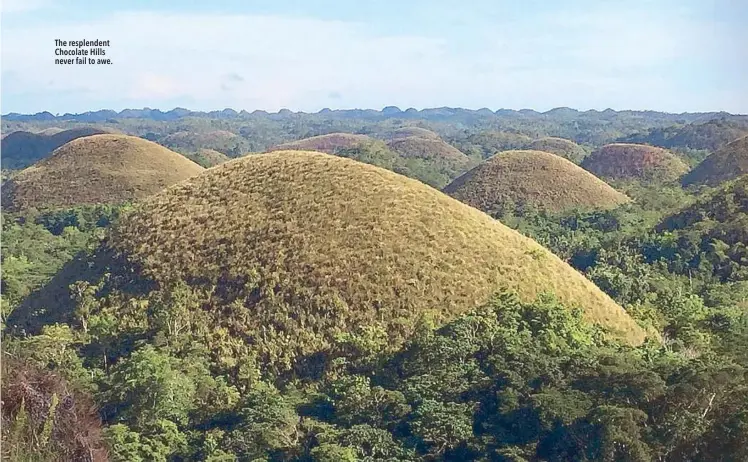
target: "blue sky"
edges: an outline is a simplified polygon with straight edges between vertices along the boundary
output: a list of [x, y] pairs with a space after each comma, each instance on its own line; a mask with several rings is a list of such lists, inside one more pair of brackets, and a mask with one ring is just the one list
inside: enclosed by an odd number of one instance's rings
[[[381, 0], [364, 2], [351, 0], [165, 1], [92, 2], [84, 0], [3, 0], [1, 112], [80, 112], [105, 108], [148, 107], [167, 110], [180, 105], [195, 110], [236, 109], [276, 111], [281, 108], [308, 111], [330, 108], [432, 107], [449, 106], [548, 110], [562, 105], [582, 109], [649, 109], [675, 112], [723, 110], [748, 114], [748, 30], [748, 3], [743, 0], [522, 0]], [[107, 54], [113, 66], [60, 66], [54, 64], [54, 38], [111, 40]]]

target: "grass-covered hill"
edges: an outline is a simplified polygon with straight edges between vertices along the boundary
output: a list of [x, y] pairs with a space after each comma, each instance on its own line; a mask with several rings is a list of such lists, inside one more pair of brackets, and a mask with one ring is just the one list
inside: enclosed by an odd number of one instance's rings
[[406, 137], [392, 140], [387, 143], [388, 148], [406, 160], [411, 160], [424, 162], [442, 174], [448, 181], [458, 176], [474, 165], [474, 161], [465, 154], [453, 146], [440, 139], [416, 137]]
[[712, 154], [705, 159], [684, 177], [682, 181], [683, 185], [700, 184], [704, 184], [714, 186], [742, 175], [748, 174], [748, 136], [743, 137], [730, 143]]
[[48, 156], [57, 148], [75, 139], [96, 134], [108, 133], [112, 131], [94, 127], [80, 127], [67, 130], [61, 130], [57, 128], [34, 133], [26, 131], [19, 131], [13, 132], [2, 138], [0, 149], [2, 156], [2, 169], [21, 169], [27, 167]]
[[209, 168], [227, 161], [231, 159], [230, 157], [220, 152], [210, 149], [199, 149], [198, 151], [185, 154], [186, 157], [205, 168]]
[[581, 166], [599, 177], [620, 180], [659, 181], [666, 182], [675, 181], [688, 171], [688, 165], [674, 154], [664, 149], [645, 145], [620, 143], [606, 145], [595, 151], [583, 160]]
[[214, 150], [231, 157], [237, 157], [243, 154], [249, 150], [249, 143], [243, 138], [236, 134], [226, 130], [198, 131], [190, 130], [192, 131], [179, 131], [168, 135], [158, 139], [159, 143], [168, 148], [183, 153], [188, 153], [195, 152], [201, 149], [209, 149]]
[[[86, 313], [98, 320], [126, 315], [129, 321], [120, 324], [122, 338], [137, 338], [150, 332], [148, 325], [176, 316], [183, 310], [194, 313], [208, 345], [220, 336], [233, 336], [238, 350], [215, 352], [228, 357], [249, 350], [257, 354], [259, 362], [278, 373], [303, 366], [331, 346], [335, 338], [348, 332], [381, 332], [395, 347], [412, 334], [422, 319], [443, 322], [476, 307], [502, 288], [515, 290], [523, 300], [533, 300], [541, 292], [554, 292], [560, 301], [580, 307], [586, 319], [611, 329], [614, 336], [636, 345], [644, 339], [644, 332], [624, 310], [588, 280], [541, 246], [481, 212], [415, 180], [370, 165], [321, 153], [282, 151], [245, 157], [222, 164], [143, 201], [132, 214], [121, 220], [91, 263], [73, 263], [46, 287], [51, 299], [59, 299], [76, 278], [83, 278], [109, 297], [96, 308], [87, 305]], [[160, 316], [149, 318], [147, 306], [159, 306]], [[24, 306], [16, 311], [22, 317], [36, 309]], [[29, 322], [11, 318], [9, 325]], [[111, 274], [100, 281], [93, 274]], [[37, 296], [34, 303], [43, 303], [44, 296]]]
[[572, 209], [589, 210], [601, 210], [610, 209], [627, 202], [628, 198], [598, 178], [569, 161], [557, 155], [542, 151], [516, 150], [499, 153], [458, 178], [445, 188], [444, 192], [459, 200], [494, 216], [510, 213], [528, 206], [552, 212], [558, 212]]
[[573, 162], [576, 164], [580, 163], [588, 153], [583, 147], [572, 141], [566, 139], [554, 137], [545, 137], [535, 140], [534, 140], [527, 145], [527, 149], [531, 150], [548, 152], [560, 156]]
[[2, 203], [4, 210], [17, 211], [33, 208], [40, 209], [104, 203], [121, 203], [144, 198], [168, 186], [201, 173], [204, 169], [190, 160], [157, 144], [134, 136], [104, 134], [78, 138], [60, 147], [49, 157], [15, 175], [2, 186]]
[[470, 134], [468, 136], [456, 139], [453, 142], [461, 151], [481, 158], [486, 159], [500, 152], [511, 150], [526, 149], [532, 143], [533, 139], [529, 136], [522, 134], [510, 132], [488, 130]]
[[386, 136], [389, 140], [397, 140], [405, 138], [415, 137], [435, 140], [439, 140], [442, 138], [435, 132], [425, 128], [413, 126], [408, 126], [395, 129]]
[[333, 133], [329, 134], [321, 135], [281, 144], [271, 148], [267, 151], [297, 150], [316, 151], [331, 154], [335, 154], [342, 150], [354, 148], [375, 140], [365, 135], [361, 135], [346, 133]]

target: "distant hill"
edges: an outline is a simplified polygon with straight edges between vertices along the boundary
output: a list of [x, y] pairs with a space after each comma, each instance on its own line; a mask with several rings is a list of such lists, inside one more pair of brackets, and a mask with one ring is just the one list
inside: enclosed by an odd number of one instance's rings
[[623, 138], [621, 142], [649, 144], [666, 148], [686, 148], [700, 150], [715, 151], [729, 143], [748, 134], [748, 121], [737, 119], [720, 118], [700, 123], [693, 123], [683, 126], [678, 126], [653, 129], [647, 132], [633, 135]]
[[27, 167], [48, 156], [57, 148], [75, 139], [96, 134], [108, 133], [111, 131], [95, 127], [82, 127], [66, 130], [62, 130], [58, 128], [53, 128], [34, 133], [23, 131], [18, 131], [10, 133], [2, 139], [0, 148], [2, 163], [2, 168], [15, 169], [21, 169]]
[[209, 168], [231, 160], [231, 158], [220, 152], [210, 149], [201, 149], [196, 152], [184, 154], [186, 157], [204, 168]]
[[302, 150], [323, 152], [330, 154], [334, 154], [341, 150], [353, 148], [360, 145], [374, 141], [373, 139], [365, 135], [361, 135], [346, 133], [333, 133], [306, 138], [301, 140], [284, 143], [268, 149], [268, 151], [289, 150]]
[[[139, 307], [130, 301], [163, 298], [176, 291], [189, 294], [182, 309], [192, 310], [208, 332], [223, 332], [258, 355], [258, 363], [271, 372], [281, 373], [315, 365], [338, 334], [370, 328], [387, 336], [393, 349], [411, 335], [422, 318], [441, 323], [475, 307], [503, 288], [514, 289], [527, 301], [549, 290], [566, 303], [581, 307], [587, 319], [612, 329], [613, 335], [635, 345], [643, 341], [644, 333], [625, 311], [583, 276], [540, 245], [485, 215], [419, 182], [371, 165], [321, 153], [280, 151], [232, 160], [150, 198], [121, 220], [91, 262], [71, 265], [48, 288], [46, 297], [61, 298], [70, 281], [84, 276], [94, 284], [99, 276], [110, 272], [101, 290], [110, 295], [112, 303], [99, 306], [117, 313], [117, 305]], [[21, 306], [7, 324], [22, 325], [36, 310]], [[158, 322], [144, 311], [144, 323]], [[42, 294], [31, 303], [43, 303]]]
[[434, 173], [427, 183], [438, 188], [443, 187], [452, 180], [472, 167], [476, 163], [466, 155], [441, 139], [414, 137], [392, 139], [387, 144], [388, 148], [402, 158], [406, 164], [409, 164], [411, 169], [418, 170], [418, 163], [424, 166]]
[[465, 203], [497, 217], [505, 212], [514, 212], [516, 207], [529, 206], [554, 212], [572, 209], [591, 210], [613, 208], [629, 201], [629, 199], [593, 175], [566, 159], [551, 153], [540, 151], [508, 151], [497, 154], [458, 178], [445, 188], [444, 192]]
[[472, 153], [481, 158], [486, 159], [500, 152], [511, 150], [526, 149], [534, 139], [526, 135], [508, 132], [494, 131], [483, 131], [470, 135], [463, 139], [455, 140], [455, 145], [461, 149], [464, 153]]
[[387, 137], [391, 140], [398, 140], [406, 138], [416, 137], [420, 138], [436, 140], [441, 140], [441, 137], [436, 133], [430, 130], [420, 127], [410, 126], [408, 127], [404, 127], [393, 130]]
[[527, 149], [531, 150], [548, 152], [563, 157], [578, 165], [588, 153], [583, 147], [572, 141], [566, 139], [554, 137], [545, 137], [535, 140], [534, 140], [527, 145]]
[[240, 136], [234, 133], [224, 130], [215, 130], [210, 132], [194, 131], [181, 131], [173, 133], [159, 139], [158, 142], [164, 146], [176, 151], [186, 153], [195, 152], [201, 149], [208, 149], [217, 151], [230, 157], [238, 157], [245, 153], [249, 150], [249, 143]]
[[599, 177], [620, 180], [662, 181], [668, 182], [676, 180], [682, 175], [688, 171], [688, 166], [674, 154], [662, 148], [636, 144], [615, 143], [600, 148], [584, 159], [581, 166]]
[[742, 175], [748, 174], [748, 135], [728, 144], [709, 156], [684, 177], [682, 181], [684, 185], [699, 184], [703, 184], [714, 186]]
[[134, 136], [102, 134], [75, 139], [55, 150], [51, 156], [16, 174], [2, 186], [2, 203], [4, 210], [15, 211], [34, 208], [39, 209], [103, 203], [121, 203], [143, 198], [175, 183], [201, 173], [203, 168], [181, 155], [149, 141]]

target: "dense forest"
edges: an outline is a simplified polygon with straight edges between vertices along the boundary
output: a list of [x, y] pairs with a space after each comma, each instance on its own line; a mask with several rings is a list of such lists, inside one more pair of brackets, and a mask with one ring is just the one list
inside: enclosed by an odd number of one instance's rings
[[[626, 111], [473, 111], [445, 108], [420, 111], [387, 108], [383, 111], [322, 111], [318, 114], [128, 110], [57, 116], [49, 114], [3, 116], [3, 148], [37, 139], [13, 140], [14, 133], [98, 127], [102, 132], [135, 135], [210, 165], [204, 150], [247, 160], [280, 144], [331, 133], [367, 134], [370, 140], [331, 153], [418, 180], [378, 184], [345, 162], [329, 191], [312, 182], [321, 174], [310, 167], [292, 171], [266, 166], [267, 180], [255, 188], [251, 178], [225, 193], [225, 179], [238, 170], [248, 176], [257, 163], [224, 163], [144, 200], [2, 210], [2, 457], [7, 460], [218, 461], [733, 461], [748, 460], [748, 174], [714, 184], [682, 185], [678, 177], [642, 174], [637, 177], [593, 179], [618, 196], [603, 208], [557, 207], [521, 198], [515, 190], [487, 214], [545, 247], [520, 254], [534, 265], [549, 266], [545, 248], [602, 290], [648, 337], [642, 342], [623, 342], [564, 293], [565, 285], [528, 297], [523, 288], [499, 287], [464, 311], [447, 311], [453, 293], [436, 293], [426, 281], [445, 275], [464, 277], [458, 268], [440, 268], [442, 250], [429, 248], [454, 230], [455, 247], [471, 247], [459, 238], [485, 216], [475, 210], [450, 215], [458, 202], [431, 188], [471, 179], [467, 172], [505, 151], [528, 149], [552, 153], [571, 172], [611, 143], [634, 143], [662, 148], [690, 168], [748, 132], [748, 118], [726, 114], [673, 114]], [[356, 248], [350, 237], [364, 228], [374, 242], [387, 232], [373, 226], [387, 219], [405, 235], [381, 250], [385, 263], [353, 263]], [[25, 146], [2, 171], [11, 179], [60, 146]], [[333, 293], [290, 286], [290, 268], [343, 289]], [[402, 139], [448, 145], [464, 158], [397, 147]], [[293, 253], [313, 248], [319, 235], [352, 252]], [[354, 286], [380, 319], [368, 318], [344, 293]], [[352, 201], [335, 201], [348, 191], [363, 195], [371, 213], [362, 214]], [[476, 279], [490, 259], [477, 256], [463, 263]], [[347, 274], [320, 274], [333, 255]], [[424, 228], [424, 247], [410, 247], [406, 235]], [[391, 188], [398, 201], [434, 201], [413, 209], [387, 198]], [[380, 276], [405, 261], [414, 271]], [[521, 181], [532, 181], [520, 156]], [[460, 216], [461, 223], [423, 225]], [[237, 235], [269, 243], [228, 241]], [[216, 230], [205, 223], [225, 222], [228, 230]], [[236, 210], [244, 208], [247, 221], [238, 221]], [[317, 337], [319, 326], [335, 330]], [[509, 167], [499, 177], [510, 184]], [[330, 223], [312, 221], [328, 215]]]

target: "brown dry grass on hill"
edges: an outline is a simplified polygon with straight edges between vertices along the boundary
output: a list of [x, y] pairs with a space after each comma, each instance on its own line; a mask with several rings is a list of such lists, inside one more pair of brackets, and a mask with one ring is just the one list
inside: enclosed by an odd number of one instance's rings
[[144, 198], [173, 184], [201, 173], [204, 169], [188, 159], [155, 143], [134, 136], [105, 134], [78, 138], [60, 147], [48, 158], [20, 172], [4, 184], [2, 190], [2, 200], [3, 208], [10, 211], [17, 211], [33, 207], [38, 209], [102, 203], [121, 203]]
[[742, 175], [748, 174], [748, 135], [728, 144], [709, 156], [684, 177], [682, 181], [684, 185], [699, 184], [705, 184], [711, 186], [716, 186], [722, 183], [736, 178]]
[[528, 150], [542, 151], [551, 153], [562, 157], [578, 164], [583, 160], [587, 153], [583, 147], [572, 141], [566, 139], [554, 137], [546, 137], [532, 141], [527, 147]]
[[675, 181], [688, 171], [689, 167], [681, 159], [671, 152], [661, 148], [646, 145], [619, 143], [604, 146], [594, 152], [581, 163], [582, 167], [600, 177], [621, 180], [630, 179], [646, 181], [661, 181], [666, 182]]
[[470, 161], [468, 156], [449, 144], [439, 139], [432, 139], [416, 137], [409, 137], [395, 140], [388, 142], [388, 148], [406, 158], [415, 158], [427, 160], [438, 160], [452, 163], [456, 165], [468, 165]]
[[248, 142], [240, 136], [234, 133], [224, 130], [214, 130], [209, 132], [193, 131], [181, 131], [170, 134], [159, 140], [159, 143], [168, 148], [181, 152], [195, 152], [201, 149], [211, 149], [233, 157], [237, 157], [246, 152], [248, 146]]
[[590, 173], [562, 157], [542, 151], [516, 150], [500, 153], [489, 159], [457, 179], [445, 188], [444, 192], [461, 201], [492, 215], [497, 216], [507, 211], [512, 212], [515, 206], [528, 205], [554, 212], [572, 209], [597, 210], [614, 208], [629, 201], [627, 197]]
[[331, 154], [336, 154], [342, 150], [349, 149], [373, 142], [373, 139], [365, 135], [342, 133], [332, 133], [330, 134], [320, 135], [278, 145], [268, 149], [268, 152], [284, 150], [299, 150], [316, 151]]
[[[210, 324], [255, 344], [267, 364], [290, 365], [299, 355], [308, 355], [329, 348], [335, 335], [368, 326], [378, 327], [390, 334], [393, 346], [409, 336], [422, 315], [442, 322], [477, 306], [501, 288], [516, 290], [525, 301], [545, 291], [554, 292], [561, 301], [581, 307], [590, 321], [609, 327], [615, 336], [635, 345], [643, 341], [644, 333], [627, 313], [592, 283], [546, 249], [481, 212], [415, 180], [353, 160], [312, 152], [279, 151], [232, 160], [146, 200], [114, 230], [107, 248], [165, 291], [186, 281], [211, 317]], [[225, 309], [238, 303], [239, 309]]]

